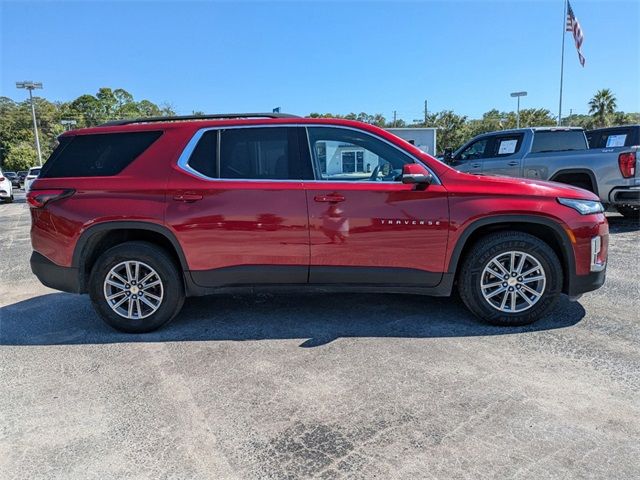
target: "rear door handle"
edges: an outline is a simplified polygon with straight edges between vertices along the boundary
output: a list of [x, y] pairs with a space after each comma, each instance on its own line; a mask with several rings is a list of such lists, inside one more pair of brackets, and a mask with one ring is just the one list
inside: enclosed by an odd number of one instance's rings
[[519, 162], [517, 161], [511, 161], [506, 165], [511, 166], [515, 166], [519, 165]]
[[472, 163], [470, 166], [473, 168], [477, 168], [481, 167], [481, 164], [479, 163]]
[[342, 195], [334, 194], [331, 194], [327, 195], [318, 195], [313, 198], [317, 202], [341, 202], [345, 200], [345, 197]]
[[174, 195], [173, 199], [176, 201], [180, 201], [190, 203], [203, 199], [203, 195], [201, 194], [196, 193], [192, 192], [181, 192]]

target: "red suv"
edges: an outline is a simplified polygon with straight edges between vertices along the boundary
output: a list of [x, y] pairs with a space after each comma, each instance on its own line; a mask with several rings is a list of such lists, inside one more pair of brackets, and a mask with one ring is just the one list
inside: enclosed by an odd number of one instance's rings
[[596, 194], [557, 183], [467, 174], [456, 171], [387, 131], [355, 121], [301, 118], [287, 115], [248, 114], [128, 120], [63, 134], [28, 195], [32, 218], [32, 269], [43, 284], [62, 291], [89, 294], [98, 313], [111, 327], [130, 332], [152, 331], [171, 320], [181, 310], [185, 297], [250, 289], [406, 293], [449, 296], [456, 285], [463, 301], [476, 316], [499, 325], [521, 325], [535, 321], [551, 309], [563, 292], [573, 298], [604, 284], [609, 228]]

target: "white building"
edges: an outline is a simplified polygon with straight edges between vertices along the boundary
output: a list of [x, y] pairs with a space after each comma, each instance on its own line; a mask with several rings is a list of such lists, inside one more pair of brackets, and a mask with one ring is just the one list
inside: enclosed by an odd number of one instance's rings
[[436, 128], [389, 128], [386, 130], [416, 146], [423, 151], [431, 155], [435, 156], [437, 151], [436, 138]]

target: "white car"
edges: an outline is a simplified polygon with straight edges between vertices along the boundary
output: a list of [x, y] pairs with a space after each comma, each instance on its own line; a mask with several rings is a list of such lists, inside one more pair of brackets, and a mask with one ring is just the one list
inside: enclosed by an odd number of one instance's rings
[[4, 176], [2, 170], [0, 170], [0, 199], [6, 203], [10, 203], [14, 200], [12, 183], [10, 179]]
[[24, 186], [25, 194], [28, 193], [34, 180], [37, 179], [40, 173], [41, 167], [33, 167], [31, 168], [30, 168], [26, 177], [25, 176]]

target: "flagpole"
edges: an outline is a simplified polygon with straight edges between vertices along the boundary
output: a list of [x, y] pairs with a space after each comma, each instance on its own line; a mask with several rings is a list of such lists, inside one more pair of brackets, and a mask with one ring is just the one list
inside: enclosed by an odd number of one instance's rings
[[564, 13], [563, 17], [562, 40], [561, 65], [560, 82], [559, 107], [558, 120], [557, 122], [558, 126], [561, 126], [562, 120], [562, 104], [563, 82], [564, 60], [565, 43], [567, 16], [567, 6], [568, 0], [564, 0]]

